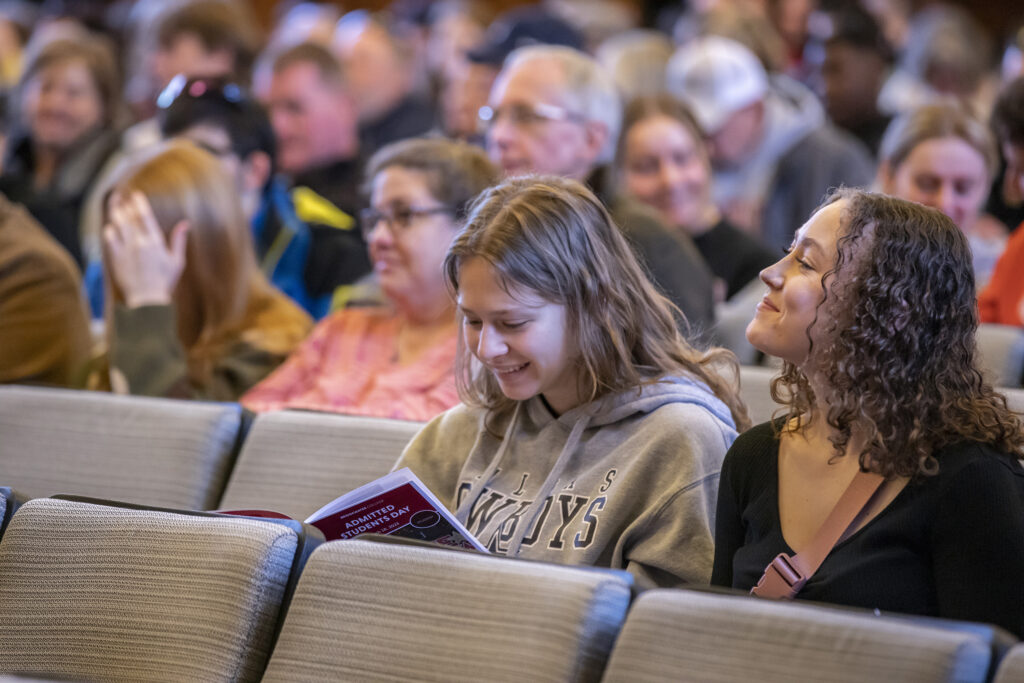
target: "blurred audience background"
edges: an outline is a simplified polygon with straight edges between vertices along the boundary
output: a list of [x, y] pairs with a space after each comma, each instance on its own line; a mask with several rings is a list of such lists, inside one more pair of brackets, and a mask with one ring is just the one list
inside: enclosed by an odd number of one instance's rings
[[[1024, 216], [1018, 128], [1024, 128], [1024, 110], [1007, 94], [1024, 72], [1024, 7], [1011, 0], [981, 4], [908, 0], [689, 0], [684, 2], [415, 0], [322, 3], [287, 0], [92, 0], [85, 2], [3, 0], [0, 4], [0, 109], [3, 115], [0, 192], [17, 247], [42, 254], [81, 295], [72, 301], [37, 283], [40, 302], [92, 312], [92, 364], [85, 363], [81, 330], [52, 329], [66, 355], [39, 351], [50, 367], [0, 376], [0, 380], [79, 384], [99, 359], [124, 358], [114, 322], [126, 304], [116, 263], [102, 237], [114, 222], [111, 199], [124, 179], [171, 139], [185, 139], [214, 161], [239, 210], [246, 233], [202, 287], [230, 291], [229, 263], [250, 263], [263, 282], [256, 289], [319, 320], [354, 306], [383, 306], [404, 321], [417, 318], [373, 268], [371, 237], [392, 232], [360, 221], [387, 212], [373, 206], [368, 161], [398, 141], [443, 138], [480, 148], [504, 176], [546, 171], [587, 182], [610, 208], [656, 284], [684, 313], [679, 322], [695, 343], [721, 341], [741, 296], [758, 287], [755, 277], [831, 189], [840, 185], [878, 189], [945, 210], [971, 240], [979, 284], [986, 283]], [[175, 289], [166, 302], [171, 320], [189, 316]], [[183, 375], [190, 395], [205, 395], [199, 372]], [[1004, 274], [998, 288], [1015, 296], [1017, 276]], [[174, 252], [174, 226], [160, 225], [167, 250]], [[15, 315], [0, 334], [16, 335], [20, 324]], [[174, 341], [189, 358], [191, 343], [179, 334]], [[1020, 325], [1020, 316], [991, 314], [992, 318]], [[227, 393], [239, 394], [253, 384], [246, 380]], [[194, 211], [185, 192], [182, 216]]]

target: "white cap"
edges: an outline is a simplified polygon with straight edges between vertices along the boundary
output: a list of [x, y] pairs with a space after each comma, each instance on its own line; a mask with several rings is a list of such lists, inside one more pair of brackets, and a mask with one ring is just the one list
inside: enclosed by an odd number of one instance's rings
[[701, 127], [708, 133], [716, 133], [732, 114], [763, 98], [768, 89], [768, 78], [764, 67], [753, 53], [741, 43], [719, 36], [705, 36], [694, 39], [677, 50], [667, 65], [667, 89], [689, 106]]

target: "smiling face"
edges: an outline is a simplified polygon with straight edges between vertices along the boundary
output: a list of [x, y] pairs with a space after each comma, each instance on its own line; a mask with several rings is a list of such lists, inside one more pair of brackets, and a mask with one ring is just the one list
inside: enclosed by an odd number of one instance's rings
[[806, 362], [812, 337], [807, 336], [824, 296], [822, 277], [835, 266], [837, 259], [837, 242], [841, 234], [840, 216], [847, 202], [841, 199], [821, 209], [808, 220], [796, 234], [792, 250], [782, 259], [760, 273], [761, 280], [769, 287], [767, 293], [758, 305], [753, 319], [747, 328], [746, 335], [751, 344], [763, 352], [800, 366]]
[[28, 121], [34, 142], [39, 145], [57, 150], [66, 149], [103, 123], [104, 107], [101, 94], [86, 63], [80, 59], [70, 59], [54, 63], [42, 69], [29, 80], [26, 86], [23, 107], [24, 118]]
[[941, 210], [965, 233], [970, 233], [989, 191], [989, 178], [984, 156], [966, 141], [958, 137], [930, 138], [917, 145], [895, 169], [891, 169], [883, 184], [887, 193]]
[[627, 192], [660, 212], [670, 224], [687, 228], [700, 228], [710, 204], [710, 189], [711, 169], [703, 144], [680, 122], [667, 115], [658, 114], [639, 121], [627, 131], [624, 153], [624, 179]]
[[540, 394], [556, 414], [561, 414], [579, 404], [577, 359], [580, 351], [569, 329], [566, 306], [546, 301], [526, 287], [516, 287], [506, 292], [494, 268], [482, 258], [474, 257], [463, 263], [459, 270], [459, 284], [458, 305], [463, 317], [463, 334], [468, 349], [492, 373], [504, 395], [513, 400], [525, 400]]
[[409, 212], [435, 209], [443, 205], [430, 192], [425, 174], [420, 171], [399, 166], [390, 166], [377, 173], [372, 183], [371, 208], [388, 216], [399, 216], [397, 221], [379, 220], [375, 226], [366, 226], [370, 231], [367, 236], [371, 259], [382, 290], [403, 312], [412, 317], [433, 315], [451, 305], [443, 279], [442, 262], [456, 230], [451, 213], [438, 213], [408, 216], [407, 225], [400, 219]]

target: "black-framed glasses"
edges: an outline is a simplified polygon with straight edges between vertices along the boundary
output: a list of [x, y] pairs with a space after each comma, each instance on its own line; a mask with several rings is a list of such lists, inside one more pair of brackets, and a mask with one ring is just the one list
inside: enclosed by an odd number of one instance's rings
[[448, 206], [426, 207], [422, 208], [401, 206], [397, 206], [383, 211], [371, 208], [363, 209], [360, 213], [360, 225], [363, 237], [367, 239], [379, 222], [383, 221], [393, 235], [408, 230], [417, 218], [431, 215], [450, 214], [454, 211], [452, 207]]
[[561, 106], [545, 103], [517, 103], [499, 107], [483, 106], [478, 111], [478, 124], [484, 131], [495, 125], [500, 119], [504, 118], [511, 124], [522, 127], [527, 127], [544, 122], [555, 121], [570, 121], [578, 123], [584, 123], [588, 120], [584, 115]]
[[248, 99], [247, 91], [241, 86], [224, 78], [187, 77], [183, 74], [178, 74], [173, 78], [157, 97], [156, 104], [161, 109], [167, 109], [181, 98], [198, 99], [206, 97], [218, 98], [233, 104], [241, 104]]

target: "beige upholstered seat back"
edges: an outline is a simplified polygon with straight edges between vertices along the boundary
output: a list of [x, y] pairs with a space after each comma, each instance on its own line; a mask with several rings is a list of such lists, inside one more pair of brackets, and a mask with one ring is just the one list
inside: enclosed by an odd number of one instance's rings
[[10, 486], [29, 498], [63, 493], [183, 509], [208, 509], [216, 504], [225, 482], [242, 415], [238, 405], [112, 395], [92, 392], [13, 386], [0, 387], [0, 485]]
[[996, 390], [1006, 398], [1008, 407], [1011, 411], [1024, 414], [1024, 389], [1013, 389], [1000, 387]]
[[1024, 642], [1013, 647], [1006, 655], [1000, 664], [993, 683], [1024, 683]]
[[3, 617], [3, 635], [0, 639], [0, 672], [94, 682], [177, 682], [258, 681], [264, 666], [298, 540], [292, 529], [271, 523], [238, 518], [207, 517], [119, 508], [52, 499], [35, 499], [17, 510], [0, 544], [0, 613]]
[[218, 509], [269, 509], [303, 520], [336, 497], [388, 473], [412, 437], [423, 425], [414, 422], [288, 411], [260, 414], [250, 429]]
[[770, 392], [771, 380], [780, 373], [774, 368], [755, 366], [740, 366], [740, 394], [747, 407], [752, 423], [756, 425], [770, 420], [774, 412], [784, 408], [772, 399]]
[[316, 549], [303, 572], [264, 680], [268, 683], [302, 681], [505, 681], [558, 682], [597, 680], [629, 603], [628, 581], [617, 573], [510, 560], [485, 555], [360, 540], [331, 542]]
[[978, 326], [977, 338], [978, 359], [989, 381], [998, 386], [1017, 387], [1021, 385], [1021, 379], [1024, 372], [1024, 330], [1015, 326], [992, 324], [982, 324]]
[[755, 681], [759, 683], [814, 681], [878, 683], [882, 681], [920, 682], [953, 681], [984, 681], [990, 660], [990, 647], [977, 636], [853, 611], [727, 595], [680, 590], [652, 590], [640, 596], [632, 608], [609, 663], [604, 682], [687, 681], [718, 682]]

